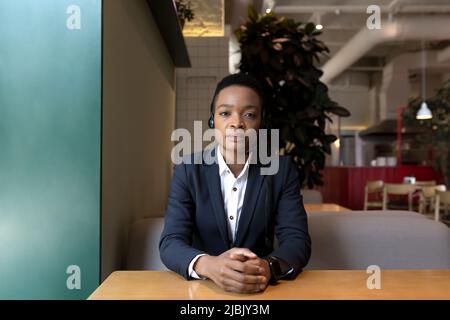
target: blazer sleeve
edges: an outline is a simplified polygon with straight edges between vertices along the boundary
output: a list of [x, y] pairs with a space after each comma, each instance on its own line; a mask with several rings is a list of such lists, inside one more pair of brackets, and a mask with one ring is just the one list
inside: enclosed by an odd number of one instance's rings
[[273, 251], [271, 255], [282, 259], [288, 263], [293, 268], [293, 272], [288, 275], [287, 278], [295, 277], [308, 263], [311, 253], [311, 239], [308, 231], [307, 216], [303, 204], [302, 197], [300, 194], [300, 186], [298, 173], [292, 162], [291, 158], [286, 158], [287, 165], [283, 175], [283, 184], [275, 218], [275, 233], [279, 242], [279, 246]]
[[195, 203], [189, 190], [185, 164], [180, 164], [175, 166], [166, 210], [164, 227], [159, 244], [160, 256], [162, 261], [168, 269], [176, 272], [185, 278], [190, 279], [188, 272], [189, 263], [199, 254], [205, 253], [193, 247], [192, 246], [192, 236], [195, 225]]

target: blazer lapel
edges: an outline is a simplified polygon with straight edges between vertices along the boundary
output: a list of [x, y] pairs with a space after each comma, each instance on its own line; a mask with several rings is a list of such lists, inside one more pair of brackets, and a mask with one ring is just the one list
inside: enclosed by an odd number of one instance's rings
[[219, 173], [219, 167], [217, 163], [214, 163], [209, 165], [205, 165], [206, 171], [205, 169], [206, 178], [208, 186], [208, 190], [213, 208], [214, 213], [219, 230], [223, 240], [226, 244], [227, 247], [230, 247], [230, 242], [227, 229], [227, 225], [223, 199], [221, 189], [221, 185]]
[[234, 245], [237, 247], [241, 246], [246, 232], [248, 228], [254, 214], [255, 208], [262, 184], [264, 180], [265, 176], [260, 174], [260, 166], [256, 164], [252, 164], [249, 168], [249, 172], [242, 210], [240, 215], [236, 237]]

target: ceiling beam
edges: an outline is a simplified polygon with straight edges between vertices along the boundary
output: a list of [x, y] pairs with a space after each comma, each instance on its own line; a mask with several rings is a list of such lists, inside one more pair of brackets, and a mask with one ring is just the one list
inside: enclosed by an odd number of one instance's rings
[[384, 28], [379, 30], [370, 30], [364, 27], [354, 36], [323, 66], [323, 75], [320, 80], [328, 84], [334, 78], [351, 66], [359, 59], [370, 52], [377, 45], [395, 41], [418, 40], [426, 39], [427, 40], [450, 40], [450, 35], [444, 27], [448, 22], [448, 16], [444, 15], [438, 16], [428, 16], [420, 18], [406, 18], [398, 19], [394, 22], [383, 22]]
[[[355, 5], [342, 5], [338, 6], [334, 5], [325, 5], [317, 6], [319, 5], [310, 6], [306, 5], [306, 6], [297, 5], [293, 6], [285, 5], [283, 6], [275, 6], [274, 11], [280, 14], [310, 13], [320, 12], [321, 13], [366, 13], [367, 6]], [[416, 5], [411, 5], [409, 6], [402, 6], [396, 9], [397, 14], [398, 13], [450, 13], [450, 5], [428, 5], [424, 6]], [[384, 13], [388, 13], [393, 9], [389, 6], [380, 6], [381, 12]]]

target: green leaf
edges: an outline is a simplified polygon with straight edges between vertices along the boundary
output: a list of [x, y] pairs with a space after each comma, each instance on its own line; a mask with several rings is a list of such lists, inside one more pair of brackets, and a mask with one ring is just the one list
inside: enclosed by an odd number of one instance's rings
[[326, 109], [326, 111], [327, 111], [341, 117], [348, 117], [351, 115], [349, 111], [346, 109], [342, 107], [338, 106], [334, 106]]
[[248, 10], [248, 15], [251, 22], [256, 22], [258, 18], [258, 14], [254, 6], [253, 5], [249, 5]]
[[316, 30], [315, 25], [314, 23], [310, 22], [308, 23], [307, 23], [304, 29], [306, 34], [309, 35], [310, 35]]
[[330, 155], [331, 155], [331, 148], [329, 144], [324, 144], [323, 147], [324, 152]]
[[303, 144], [307, 143], [306, 142], [306, 135], [303, 129], [299, 127], [298, 127], [294, 129], [295, 137]]
[[337, 136], [331, 134], [329, 135], [325, 135], [323, 139], [324, 143], [330, 144], [336, 141], [337, 140]]

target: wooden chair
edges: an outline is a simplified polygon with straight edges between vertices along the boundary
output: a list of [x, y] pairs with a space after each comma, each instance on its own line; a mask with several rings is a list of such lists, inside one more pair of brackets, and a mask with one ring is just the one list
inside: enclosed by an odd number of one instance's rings
[[408, 198], [408, 204], [407, 208], [409, 211], [413, 211], [412, 204], [412, 196], [415, 190], [415, 186], [411, 184], [385, 184], [383, 190], [383, 210], [387, 210], [388, 208], [401, 210], [406, 208], [401, 207], [397, 206], [393, 206], [389, 201], [389, 195], [406, 195]]
[[369, 194], [373, 193], [377, 194], [381, 194], [382, 197], [383, 195], [383, 190], [384, 182], [381, 180], [378, 180], [374, 181], [368, 181], [365, 186], [364, 208], [364, 210], [368, 210], [369, 207], [382, 208], [383, 206], [383, 201], [382, 199], [377, 201], [369, 201]]
[[423, 214], [426, 213], [426, 208], [429, 207], [430, 211], [428, 212], [433, 212], [435, 202], [436, 192], [438, 191], [445, 192], [446, 190], [446, 186], [444, 185], [436, 185], [434, 186], [423, 186], [420, 191], [419, 194], [419, 212]]
[[450, 204], [450, 191], [440, 192], [442, 191], [438, 191], [436, 192], [435, 209], [435, 220], [438, 221], [440, 220], [440, 213], [441, 205], [444, 205], [445, 211], [446, 213], [447, 211], [447, 209]]
[[436, 185], [436, 181], [435, 180], [431, 180], [429, 181], [416, 181], [414, 184], [414, 185], [419, 186], [434, 186]]

